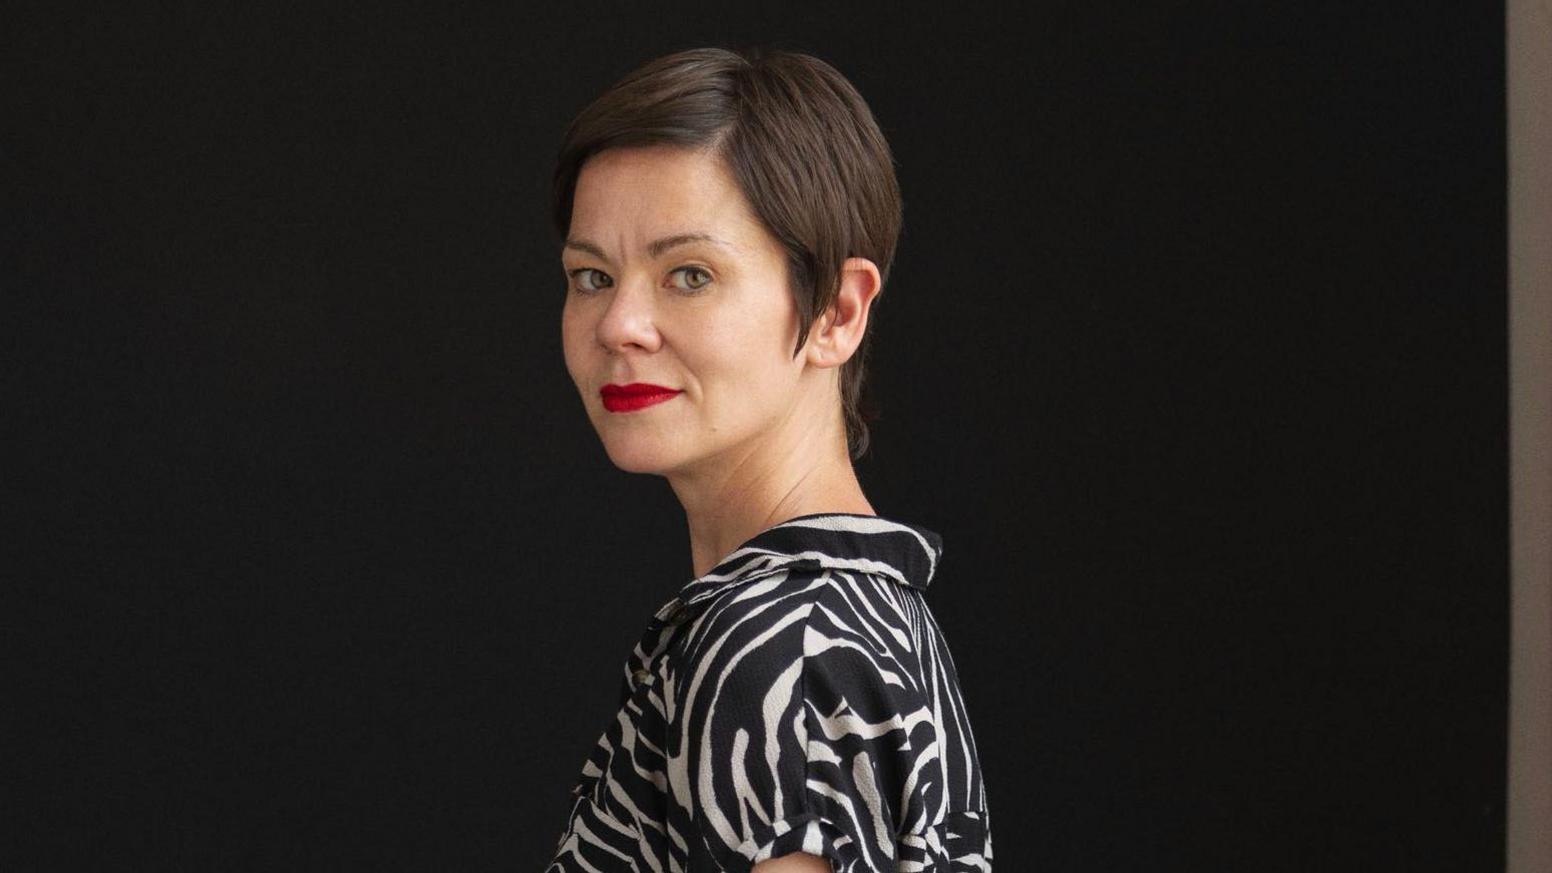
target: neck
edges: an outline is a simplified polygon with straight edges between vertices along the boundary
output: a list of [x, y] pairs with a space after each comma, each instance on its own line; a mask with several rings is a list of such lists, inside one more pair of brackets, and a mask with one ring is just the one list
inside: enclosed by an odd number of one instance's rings
[[[758, 451], [751, 451], [713, 481], [670, 476], [670, 482], [686, 512], [694, 576], [702, 576], [737, 547], [765, 529], [798, 516], [831, 512], [877, 515], [864, 494], [847, 452], [843, 428], [837, 440], [825, 440], [828, 451], [816, 451], [819, 447], [801, 436], [778, 449], [769, 445]], [[789, 459], [809, 459], [810, 463], [795, 464]]]

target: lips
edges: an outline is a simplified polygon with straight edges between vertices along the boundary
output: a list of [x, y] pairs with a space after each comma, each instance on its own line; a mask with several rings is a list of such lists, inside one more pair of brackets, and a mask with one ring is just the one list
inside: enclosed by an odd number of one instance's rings
[[612, 412], [628, 412], [654, 405], [671, 399], [683, 392], [678, 389], [674, 389], [648, 383], [632, 383], [625, 385], [610, 384], [603, 386], [600, 392], [605, 408]]

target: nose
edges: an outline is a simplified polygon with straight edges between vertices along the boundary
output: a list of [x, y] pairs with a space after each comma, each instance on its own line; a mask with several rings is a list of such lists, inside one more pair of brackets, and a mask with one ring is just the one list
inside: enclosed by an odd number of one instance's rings
[[654, 297], [651, 282], [644, 280], [622, 279], [615, 285], [603, 314], [596, 327], [598, 341], [604, 347], [617, 352], [633, 347], [649, 351], [656, 350], [660, 340], [655, 325]]

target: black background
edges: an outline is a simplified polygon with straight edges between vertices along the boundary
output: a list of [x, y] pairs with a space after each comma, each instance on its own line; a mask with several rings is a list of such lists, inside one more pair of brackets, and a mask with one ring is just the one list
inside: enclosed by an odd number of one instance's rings
[[873, 382], [885, 410], [858, 476], [879, 512], [940, 531], [946, 552], [929, 598], [956, 656], [985, 771], [999, 870], [1498, 870], [1503, 862], [1507, 595], [1503, 22], [1501, 5], [1195, 4], [1042, 4], [971, 19], [958, 10], [693, 6], [383, 10], [195, 5], [15, 12], [4, 53], [3, 196], [7, 493], [14, 505], [3, 543], [10, 681], [7, 869], [541, 869], [564, 823], [568, 788], [613, 708], [619, 666], [652, 611], [691, 576], [683, 514], [663, 481], [610, 466], [563, 367], [559, 335], [563, 280], [544, 205], [552, 159], [566, 121], [600, 90], [647, 58], [698, 45], [770, 44], [819, 54], [854, 81], [894, 146], [907, 212], [898, 260], [874, 317]]

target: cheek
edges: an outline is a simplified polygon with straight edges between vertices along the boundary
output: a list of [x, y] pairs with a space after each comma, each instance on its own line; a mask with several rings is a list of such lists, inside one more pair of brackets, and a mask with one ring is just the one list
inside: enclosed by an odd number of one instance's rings
[[585, 327], [572, 309], [568, 307], [563, 310], [561, 327], [563, 355], [567, 369], [574, 379], [579, 376], [586, 353], [586, 331]]
[[723, 321], [714, 327], [708, 325], [696, 334], [692, 360], [687, 362], [698, 375], [707, 382], [707, 391], [715, 391], [720, 403], [741, 407], [767, 404], [788, 390], [788, 384], [792, 379], [787, 359], [790, 348], [779, 348], [779, 341], [767, 327], [758, 323], [742, 324]]

